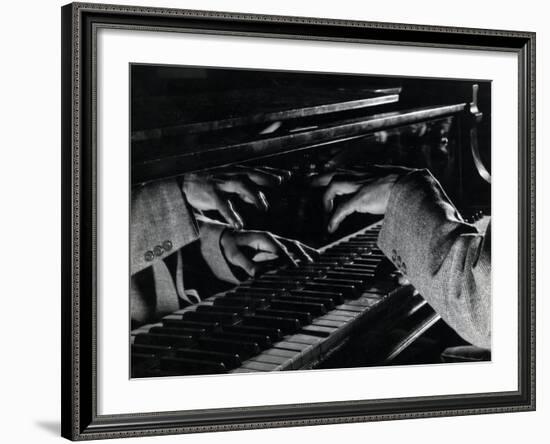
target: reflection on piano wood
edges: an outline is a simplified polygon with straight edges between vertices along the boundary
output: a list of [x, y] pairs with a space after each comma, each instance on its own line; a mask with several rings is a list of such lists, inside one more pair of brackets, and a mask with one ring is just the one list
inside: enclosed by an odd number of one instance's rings
[[302, 264], [296, 269], [285, 268], [270, 272], [221, 294], [167, 316], [158, 324], [144, 326], [132, 332], [132, 369], [133, 377], [270, 371], [315, 368], [345, 345], [353, 332], [366, 326], [375, 315], [378, 323], [383, 318], [386, 327], [402, 319], [415, 317], [413, 336], [402, 338], [399, 346], [390, 351], [383, 361], [391, 362], [439, 319], [419, 295], [415, 295], [411, 286], [399, 286], [393, 273], [383, 270], [384, 256], [375, 244], [381, 224], [377, 223], [322, 249], [320, 258], [312, 264]]

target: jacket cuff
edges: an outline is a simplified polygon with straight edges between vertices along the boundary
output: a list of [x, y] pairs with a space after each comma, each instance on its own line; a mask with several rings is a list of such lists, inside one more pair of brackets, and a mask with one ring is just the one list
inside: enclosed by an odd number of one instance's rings
[[237, 284], [240, 282], [232, 272], [223, 252], [223, 248], [221, 244], [221, 237], [225, 230], [230, 226], [209, 219], [203, 216], [197, 216], [200, 227], [200, 245], [202, 256], [216, 277], [221, 280], [228, 282]]
[[130, 241], [131, 263], [131, 271], [132, 275], [158, 262], [184, 246], [195, 241], [199, 238], [198, 226], [192, 210], [189, 206], [183, 193], [175, 180], [165, 180], [137, 187], [132, 190]]
[[[464, 223], [460, 215], [436, 180], [427, 169], [413, 171], [399, 178], [393, 186], [390, 196], [378, 242], [379, 247], [398, 269], [407, 275], [411, 270], [411, 266], [418, 269], [419, 255], [429, 252], [436, 258], [443, 259], [439, 254], [448, 251], [449, 244], [460, 234], [456, 230], [476, 231], [475, 228]], [[439, 261], [429, 263], [431, 270], [415, 270], [417, 271], [434, 273]], [[432, 235], [437, 232], [437, 236]]]

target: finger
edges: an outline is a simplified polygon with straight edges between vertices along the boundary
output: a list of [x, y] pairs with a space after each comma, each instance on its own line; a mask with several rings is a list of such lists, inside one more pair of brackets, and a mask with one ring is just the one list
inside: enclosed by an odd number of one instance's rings
[[314, 259], [318, 259], [320, 255], [320, 254], [318, 250], [307, 245], [303, 243], [293, 239], [288, 239], [277, 236], [279, 239], [283, 239], [288, 241], [291, 242], [297, 242], [300, 246], [301, 249], [309, 256]]
[[253, 249], [264, 252], [270, 252], [275, 254], [285, 262], [289, 263], [294, 266], [298, 266], [296, 262], [292, 257], [287, 248], [270, 233], [261, 231], [248, 231], [237, 234], [236, 241], [238, 245], [247, 246]]
[[299, 259], [308, 262], [312, 263], [314, 260], [312, 256], [306, 251], [306, 246], [302, 244], [298, 241], [279, 237], [278, 238], [287, 248], [290, 251]]
[[267, 201], [264, 194], [256, 190], [245, 181], [237, 178], [233, 178], [231, 179], [217, 179], [217, 188], [225, 192], [236, 194], [245, 202], [255, 205], [258, 209], [266, 211], [268, 207]]
[[257, 168], [258, 169], [281, 177], [284, 179], [288, 179], [292, 176], [292, 172], [289, 170], [277, 168], [275, 168], [267, 166], [262, 166]]
[[336, 173], [336, 171], [332, 171], [334, 172], [330, 172], [321, 174], [317, 174], [310, 177], [310, 186], [315, 187], [324, 187], [328, 185], [331, 181]]
[[409, 285], [410, 283], [409, 279], [405, 276], [401, 274], [401, 275], [398, 276], [397, 281], [399, 285]]
[[234, 247], [228, 253], [226, 250], [226, 256], [231, 263], [236, 266], [242, 269], [251, 277], [255, 276], [257, 271], [257, 267], [255, 263], [250, 259], [242, 252], [240, 251], [238, 247]]
[[361, 184], [359, 183], [348, 181], [336, 181], [333, 179], [323, 196], [323, 204], [326, 211], [328, 212], [332, 211], [334, 198], [339, 195], [343, 195], [350, 194], [356, 192], [360, 188]]
[[216, 208], [225, 220], [234, 228], [238, 230], [242, 229], [244, 226], [242, 219], [239, 215], [234, 209], [230, 200], [219, 196], [217, 196], [216, 201]]
[[349, 215], [356, 211], [356, 204], [355, 199], [354, 197], [342, 203], [336, 207], [328, 225], [328, 231], [332, 233], [337, 230], [342, 221]]
[[249, 167], [240, 165], [234, 166], [234, 171], [242, 174], [246, 174], [248, 178], [258, 185], [268, 187], [272, 187], [279, 186], [283, 180], [281, 176], [272, 172], [258, 168]]

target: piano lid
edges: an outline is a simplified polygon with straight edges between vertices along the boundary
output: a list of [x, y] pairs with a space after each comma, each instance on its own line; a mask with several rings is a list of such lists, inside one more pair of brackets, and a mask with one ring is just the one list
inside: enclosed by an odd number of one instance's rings
[[167, 136], [157, 141], [132, 142], [132, 183], [137, 184], [176, 176], [186, 172], [223, 166], [300, 149], [310, 148], [360, 137], [385, 129], [425, 121], [463, 112], [467, 106], [466, 102], [457, 104], [417, 108], [330, 121], [308, 126], [294, 126], [277, 128], [273, 133], [265, 134], [259, 132], [251, 133], [249, 126], [221, 135], [220, 132]]
[[401, 91], [401, 87], [387, 88], [348, 88], [290, 87], [286, 86], [278, 88], [233, 89], [226, 91], [209, 91], [188, 93], [184, 95], [173, 96], [167, 95], [136, 98], [132, 104], [132, 141], [143, 141], [181, 134], [220, 130], [242, 126], [265, 124], [267, 129], [269, 123], [287, 120], [360, 109], [397, 102]]

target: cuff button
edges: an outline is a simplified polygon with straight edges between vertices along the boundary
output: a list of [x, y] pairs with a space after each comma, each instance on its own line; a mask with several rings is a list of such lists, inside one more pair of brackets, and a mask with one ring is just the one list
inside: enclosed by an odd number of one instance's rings
[[172, 249], [173, 245], [171, 241], [167, 240], [165, 242], [164, 240], [162, 247], [163, 247], [165, 251], [170, 251]]
[[156, 256], [160, 256], [164, 253], [164, 249], [159, 245], [158, 245], [154, 247], [153, 251]]
[[145, 261], [149, 262], [154, 260], [154, 255], [153, 251], [147, 251], [144, 256]]

